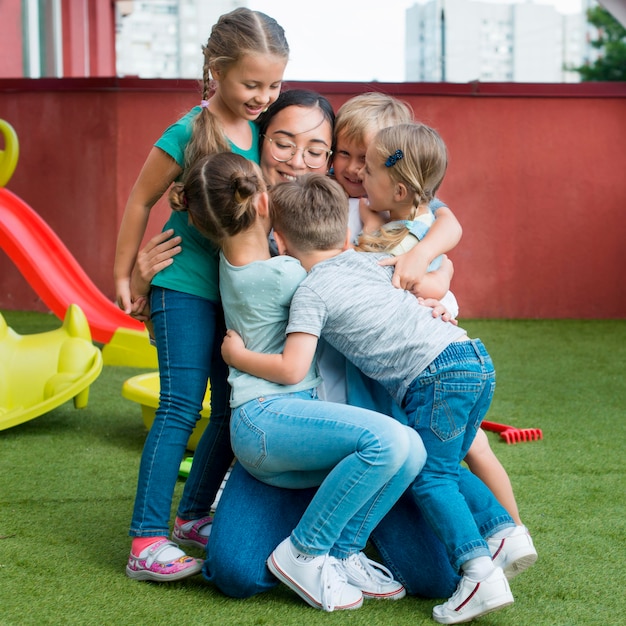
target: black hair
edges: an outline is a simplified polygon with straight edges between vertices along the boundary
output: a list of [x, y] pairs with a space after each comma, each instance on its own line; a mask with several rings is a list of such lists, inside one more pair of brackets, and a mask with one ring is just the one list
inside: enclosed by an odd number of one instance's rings
[[322, 111], [325, 119], [330, 123], [333, 140], [333, 144], [330, 148], [334, 150], [334, 128], [335, 116], [333, 108], [329, 100], [322, 95], [312, 90], [300, 89], [292, 89], [281, 92], [279, 96], [257, 119], [257, 123], [259, 127], [260, 139], [260, 144], [259, 149], [261, 150], [265, 133], [272, 119], [282, 110], [290, 106], [297, 106], [308, 108], [319, 107]]

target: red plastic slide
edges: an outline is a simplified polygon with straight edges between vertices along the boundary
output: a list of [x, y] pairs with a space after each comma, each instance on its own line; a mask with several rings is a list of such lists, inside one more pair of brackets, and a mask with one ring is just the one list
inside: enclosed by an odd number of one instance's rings
[[70, 252], [46, 222], [28, 205], [12, 192], [0, 187], [0, 245], [41, 299], [59, 319], [63, 319], [70, 304], [75, 303], [82, 309], [88, 321], [93, 340], [105, 344], [109, 342], [118, 328], [126, 328], [144, 333], [143, 325], [124, 313], [95, 286]]

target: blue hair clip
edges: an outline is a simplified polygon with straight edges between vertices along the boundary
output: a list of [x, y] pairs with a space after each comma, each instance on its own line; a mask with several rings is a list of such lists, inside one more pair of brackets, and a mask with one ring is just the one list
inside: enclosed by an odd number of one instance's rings
[[397, 161], [402, 159], [404, 155], [403, 156], [403, 152], [399, 149], [397, 149], [394, 153], [389, 156], [385, 162], [385, 166], [387, 167], [391, 167], [395, 165]]

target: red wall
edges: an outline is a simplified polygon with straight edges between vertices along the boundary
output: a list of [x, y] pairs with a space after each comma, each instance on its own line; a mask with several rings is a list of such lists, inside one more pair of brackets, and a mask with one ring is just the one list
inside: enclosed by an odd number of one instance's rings
[[[622, 272], [626, 227], [623, 211], [626, 200], [626, 83], [563, 85], [476, 84], [290, 83], [287, 87], [309, 87], [326, 95], [336, 108], [353, 94], [374, 89], [389, 92], [411, 103], [418, 119], [437, 128], [450, 148], [450, 166], [439, 195], [453, 208], [464, 228], [463, 240], [451, 255], [456, 267], [453, 287], [461, 306], [461, 318], [626, 318], [626, 290]], [[201, 99], [196, 81], [118, 79], [80, 79], [0, 80], [0, 116], [15, 127], [20, 141], [20, 161], [8, 188], [29, 203], [54, 229], [100, 289], [113, 299], [112, 268], [117, 231], [127, 195], [151, 146], [164, 128]], [[5, 255], [0, 252], [0, 309], [46, 310], [38, 298]], [[168, 210], [161, 201], [151, 219], [150, 235], [160, 229]]]

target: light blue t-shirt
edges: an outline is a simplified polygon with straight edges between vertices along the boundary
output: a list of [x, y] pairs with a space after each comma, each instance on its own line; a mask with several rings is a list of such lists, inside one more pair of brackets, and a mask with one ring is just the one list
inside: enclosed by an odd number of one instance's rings
[[[163, 230], [172, 228], [176, 234], [182, 237], [182, 250], [175, 258], [172, 264], [158, 273], [152, 280], [153, 285], [195, 295], [214, 301], [219, 301], [218, 272], [218, 249], [190, 223], [186, 212], [172, 212]], [[184, 157], [185, 149], [191, 137], [193, 120], [202, 109], [197, 105], [190, 112], [166, 129], [155, 145], [175, 160], [180, 167], [184, 169]], [[252, 133], [252, 144], [249, 150], [242, 150], [230, 142], [231, 150], [255, 162], [259, 162], [258, 126], [250, 121]]]
[[[219, 274], [221, 294], [227, 328], [233, 329], [241, 335], [247, 348], [256, 352], [275, 354], [282, 353], [286, 337], [285, 331], [292, 297], [299, 284], [306, 276], [306, 272], [295, 258], [280, 256], [239, 266], [232, 265], [220, 254]], [[298, 384], [286, 386], [261, 379], [231, 367], [228, 380], [231, 386], [231, 407], [237, 407], [257, 397], [293, 392], [317, 387], [321, 381], [314, 361], [305, 379]]]

